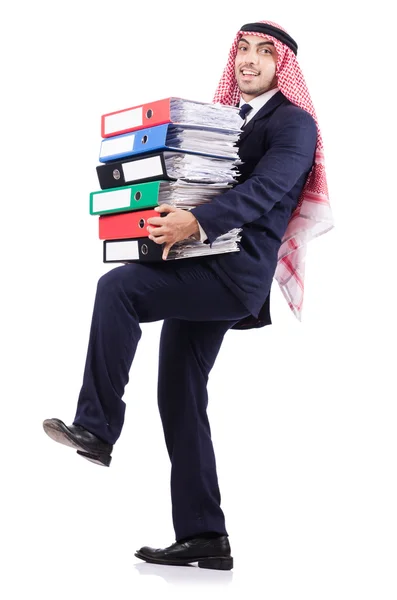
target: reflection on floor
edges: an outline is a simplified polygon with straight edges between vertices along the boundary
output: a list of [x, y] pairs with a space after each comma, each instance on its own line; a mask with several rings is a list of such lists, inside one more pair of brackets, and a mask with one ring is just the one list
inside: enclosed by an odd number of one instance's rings
[[161, 577], [169, 584], [174, 585], [179, 585], [183, 583], [198, 585], [202, 584], [214, 586], [214, 585], [227, 586], [233, 581], [233, 571], [224, 571], [198, 568], [196, 565], [182, 566], [176, 566], [158, 565], [142, 562], [133, 565], [140, 575], [149, 575]]

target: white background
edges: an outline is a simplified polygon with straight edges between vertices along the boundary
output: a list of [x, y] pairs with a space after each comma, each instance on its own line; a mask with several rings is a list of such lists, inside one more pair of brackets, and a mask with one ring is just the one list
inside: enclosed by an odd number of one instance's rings
[[[395, 93], [391, 17], [379, 1], [370, 13], [358, 2], [321, 3], [309, 1], [264, 4], [258, 1], [138, 2], [120, 0], [60, 3], [40, 1], [15, 3], [2, 9], [1, 34], [1, 291], [2, 416], [1, 439], [1, 597], [8, 600], [23, 598], [97, 600], [207, 595], [211, 598], [323, 599], [396, 599], [397, 528], [396, 439], [394, 230], [395, 226]], [[81, 383], [97, 278], [113, 266], [102, 264], [102, 245], [97, 236], [97, 219], [88, 214], [89, 193], [99, 188], [96, 174], [101, 114], [170, 96], [211, 101], [235, 34], [242, 24], [261, 19], [273, 20], [286, 28], [299, 44], [298, 57], [318, 115], [324, 140], [329, 191], [337, 227], [308, 246], [305, 302], [302, 324], [295, 321], [275, 283], [272, 294], [272, 328], [228, 333], [209, 381], [210, 415], [223, 503], [235, 564], [233, 572], [149, 566], [134, 558], [134, 551], [143, 545], [166, 546], [174, 541], [169, 493], [169, 464], [156, 405], [159, 323], [145, 325], [125, 396], [127, 408], [124, 430], [114, 450], [111, 469], [103, 469], [81, 459], [73, 451], [51, 441], [42, 431], [42, 421], [53, 416], [71, 423]]]

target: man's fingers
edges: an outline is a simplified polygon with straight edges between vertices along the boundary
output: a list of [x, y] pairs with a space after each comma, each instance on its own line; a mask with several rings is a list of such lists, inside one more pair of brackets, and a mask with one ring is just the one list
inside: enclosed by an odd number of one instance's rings
[[164, 221], [165, 217], [152, 217], [146, 220], [149, 225], [153, 225], [160, 226], [164, 224]]
[[147, 237], [153, 241], [158, 244], [162, 244], [166, 242], [165, 236], [156, 236], [150, 235]]
[[176, 212], [177, 210], [177, 208], [167, 204], [162, 204], [153, 208], [155, 210], [160, 213], [169, 212]]
[[167, 244], [164, 246], [162, 258], [164, 260], [166, 260], [168, 256], [170, 250], [173, 244], [171, 243], [172, 244]]
[[148, 227], [147, 229], [149, 233], [149, 236], [159, 237], [160, 236], [164, 236], [164, 231], [162, 228], [158, 227]]

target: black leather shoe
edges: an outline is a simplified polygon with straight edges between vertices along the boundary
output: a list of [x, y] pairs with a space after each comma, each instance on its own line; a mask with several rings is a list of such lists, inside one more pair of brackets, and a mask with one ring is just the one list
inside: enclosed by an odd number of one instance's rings
[[71, 447], [77, 450], [77, 454], [97, 464], [109, 467], [111, 460], [112, 445], [105, 442], [81, 426], [77, 425], [71, 425], [67, 426], [60, 420], [55, 418], [53, 419], [48, 419], [43, 422], [43, 428], [49, 437], [58, 442]]
[[149, 563], [179, 566], [183, 566], [197, 562], [199, 567], [203, 568], [223, 570], [231, 570], [233, 567], [233, 559], [230, 555], [231, 551], [227, 535], [212, 539], [204, 539], [199, 537], [190, 539], [184, 542], [177, 542], [166, 548], [162, 549], [155, 549], [147, 546], [143, 547], [135, 553], [135, 556]]

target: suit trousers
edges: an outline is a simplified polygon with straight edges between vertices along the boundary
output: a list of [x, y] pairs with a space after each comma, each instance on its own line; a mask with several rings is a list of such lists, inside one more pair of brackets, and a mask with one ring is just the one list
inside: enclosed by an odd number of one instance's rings
[[189, 258], [160, 263], [132, 263], [114, 268], [101, 277], [98, 281], [83, 379], [73, 423], [80, 425], [110, 444], [114, 444], [122, 432], [126, 406], [122, 399], [129, 377], [129, 372], [142, 332], [139, 324], [163, 320], [159, 350], [158, 403], [167, 449], [171, 462], [171, 491], [173, 522], [177, 540], [209, 531], [227, 535], [224, 516], [220, 506], [220, 496], [210, 427], [207, 414], [207, 380], [221, 346], [225, 333], [237, 322], [250, 314], [247, 308], [238, 300], [210, 267], [206, 260]]

